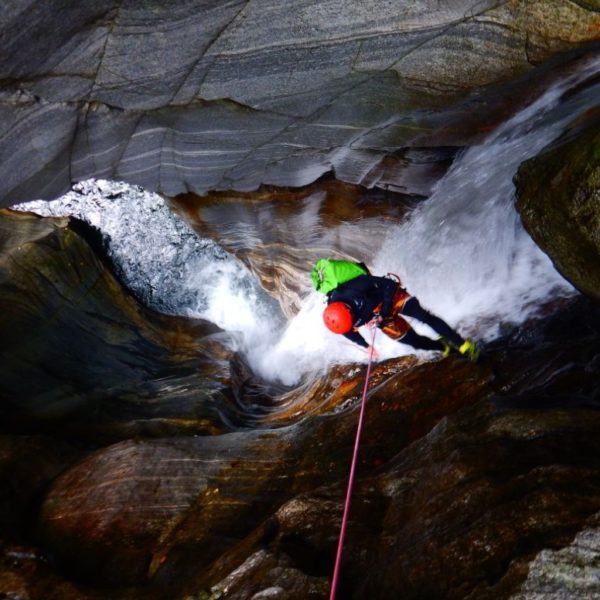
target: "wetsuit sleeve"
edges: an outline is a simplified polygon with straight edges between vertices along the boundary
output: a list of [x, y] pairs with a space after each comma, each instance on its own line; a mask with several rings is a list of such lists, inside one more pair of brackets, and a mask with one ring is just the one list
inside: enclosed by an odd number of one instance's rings
[[378, 287], [381, 289], [383, 298], [382, 303], [381, 315], [385, 317], [389, 316], [392, 310], [393, 298], [398, 286], [397, 282], [391, 279], [384, 277], [376, 277]]
[[368, 349], [369, 345], [359, 332], [355, 331], [351, 331], [342, 335], [346, 338], [355, 343]]

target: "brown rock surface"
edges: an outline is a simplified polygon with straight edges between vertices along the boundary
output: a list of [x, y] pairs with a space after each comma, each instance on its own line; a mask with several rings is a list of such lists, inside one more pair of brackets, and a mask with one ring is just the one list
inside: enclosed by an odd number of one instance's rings
[[[598, 354], [595, 341], [599, 324], [598, 310], [582, 304], [568, 309], [555, 321], [531, 328], [522, 340], [514, 339], [510, 345], [490, 351], [488, 361], [496, 375], [486, 398], [439, 418], [435, 427], [420, 432], [396, 419], [385, 434], [385, 448], [398, 450], [394, 456], [372, 454], [388, 403], [394, 407], [399, 398], [415, 397], [434, 385], [431, 374], [450, 382], [447, 360], [429, 365], [431, 372], [421, 370], [419, 393], [397, 384], [416, 376], [415, 368], [377, 386], [370, 397], [363, 458], [354, 494], [343, 565], [342, 598], [411, 598], [434, 597], [463, 598], [505, 598], [518, 590], [527, 576], [528, 565], [541, 549], [566, 547], [578, 530], [587, 528], [588, 518], [597, 513], [600, 503], [597, 400]], [[322, 578], [330, 577], [345, 488], [341, 481], [295, 497], [284, 504], [241, 546], [228, 552], [207, 573], [207, 587], [219, 591], [224, 574], [243, 563], [255, 547], [266, 547], [270, 553], [291, 558], [304, 572]], [[566, 331], [570, 334], [560, 358], [560, 368], [547, 361]], [[577, 554], [564, 551], [562, 568], [577, 568]], [[402, 401], [404, 415], [419, 415], [418, 401], [410, 408]], [[436, 389], [438, 409], [447, 409], [446, 396]], [[415, 434], [415, 443], [405, 446], [406, 432]], [[380, 408], [375, 399], [387, 398]], [[464, 390], [456, 390], [457, 396], [469, 394]], [[576, 578], [570, 590], [578, 590]]]
[[192, 194], [177, 197], [172, 202], [176, 210], [202, 235], [219, 241], [221, 246], [241, 259], [261, 281], [261, 285], [280, 302], [283, 311], [289, 318], [297, 313], [307, 294], [308, 274], [317, 259], [323, 256], [335, 256], [370, 262], [377, 252], [389, 224], [400, 221], [417, 200], [407, 196], [372, 191], [333, 180], [325, 180], [301, 189], [276, 189], [266, 188], [254, 193], [219, 192], [200, 197]]
[[[346, 455], [352, 445], [357, 405], [340, 413], [333, 420], [331, 411], [315, 416], [303, 416], [297, 424], [262, 432], [252, 431], [199, 438], [128, 442], [100, 450], [56, 480], [45, 498], [41, 520], [48, 550], [66, 566], [95, 579], [120, 583], [143, 580], [150, 574], [158, 586], [170, 585], [191, 568], [199, 574], [214, 561], [222, 570], [221, 554], [232, 548], [288, 497], [328, 482], [340, 481], [346, 470]], [[371, 400], [374, 409], [366, 420], [370, 435], [365, 439], [363, 461], [367, 464], [383, 464], [397, 451], [433, 427], [440, 417], [476, 400], [485, 391], [486, 379], [476, 377], [477, 368], [463, 362], [447, 361], [444, 368], [458, 380], [443, 406], [437, 400], [444, 382], [441, 377], [424, 392], [422, 384], [437, 363], [391, 373], [389, 365], [381, 365], [372, 382], [378, 387]], [[403, 399], [399, 402], [390, 401], [400, 392]]]
[[[206, 334], [194, 340], [185, 328], [166, 333], [164, 324], [179, 322], [149, 314], [130, 298], [67, 222], [6, 213], [2, 273], [11, 273], [0, 282], [5, 305], [16, 316], [3, 322], [6, 331], [23, 322], [40, 338], [35, 348], [46, 348], [65, 370], [125, 379], [132, 391], [104, 397], [89, 420], [85, 401], [79, 414], [72, 406], [91, 397], [65, 388], [51, 415], [41, 419], [35, 394], [8, 387], [13, 370], [26, 361], [28, 346], [17, 346], [4, 364], [3, 391], [4, 411], [24, 432], [52, 426], [55, 439], [43, 438], [44, 458], [33, 458], [36, 446], [15, 453], [15, 491], [3, 494], [11, 511], [21, 498], [36, 519], [31, 532], [19, 530], [27, 549], [19, 567], [10, 561], [19, 546], [8, 543], [0, 571], [0, 590], [41, 599], [54, 583], [69, 599], [83, 586], [82, 598], [203, 598], [326, 597], [365, 367], [336, 367], [324, 379], [313, 378], [282, 394], [256, 396], [244, 407], [244, 365], [225, 367], [210, 330], [191, 329]], [[424, 362], [411, 357], [378, 363], [373, 370], [343, 569], [342, 592], [350, 598], [382, 597], [504, 598], [524, 584], [528, 565], [541, 550], [565, 547], [600, 509], [597, 396], [599, 309], [579, 298], [548, 321], [534, 321], [487, 351], [487, 361], [477, 366], [457, 358]], [[76, 324], [79, 338], [107, 340], [120, 351], [106, 367], [103, 341], [83, 364], [61, 350], [78, 341], [60, 315], [65, 309]], [[205, 430], [204, 392], [198, 400], [198, 385], [208, 377], [220, 382], [229, 372], [236, 404], [224, 396]], [[143, 395], [130, 373], [143, 347], [145, 377], [171, 372]], [[177, 422], [148, 423], [148, 405], [159, 411], [171, 411]], [[21, 389], [30, 390], [40, 382], [24, 382]], [[28, 369], [45, 364], [36, 358]], [[121, 325], [111, 334], [113, 319]], [[90, 322], [96, 335], [88, 338]], [[39, 315], [54, 315], [47, 323]], [[8, 522], [0, 535], [9, 535]]]

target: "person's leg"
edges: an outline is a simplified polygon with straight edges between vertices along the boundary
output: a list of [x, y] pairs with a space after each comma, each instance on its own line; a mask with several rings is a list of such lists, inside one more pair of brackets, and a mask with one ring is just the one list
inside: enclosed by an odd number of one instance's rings
[[431, 350], [444, 352], [445, 347], [442, 342], [417, 334], [400, 314], [396, 313], [394, 316], [388, 319], [380, 326], [383, 332], [391, 338], [399, 342], [407, 344], [419, 350]]
[[397, 340], [398, 342], [411, 345], [414, 349], [445, 352], [445, 346], [439, 341], [418, 334], [411, 328], [405, 333], [403, 337]]
[[413, 296], [407, 300], [402, 310], [402, 314], [412, 317], [426, 324], [454, 346], [459, 349], [466, 341], [444, 321], [440, 318], [423, 309], [418, 300]]
[[431, 327], [435, 331], [443, 337], [439, 343], [444, 345], [444, 354], [449, 353], [449, 347], [443, 342], [448, 341], [461, 354], [473, 361], [478, 361], [480, 357], [480, 351], [476, 344], [470, 340], [465, 340], [444, 321], [440, 318], [433, 315], [421, 307], [420, 303], [415, 297], [411, 297], [405, 304], [402, 310], [402, 314], [415, 318]]

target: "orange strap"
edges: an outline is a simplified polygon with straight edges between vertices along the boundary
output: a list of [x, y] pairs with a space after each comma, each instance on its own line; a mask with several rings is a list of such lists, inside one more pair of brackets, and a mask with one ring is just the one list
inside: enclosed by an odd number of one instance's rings
[[394, 295], [392, 307], [392, 313], [383, 323], [382, 329], [386, 334], [394, 339], [400, 339], [411, 329], [410, 325], [404, 320], [400, 314], [406, 302], [410, 298], [410, 294], [399, 285]]

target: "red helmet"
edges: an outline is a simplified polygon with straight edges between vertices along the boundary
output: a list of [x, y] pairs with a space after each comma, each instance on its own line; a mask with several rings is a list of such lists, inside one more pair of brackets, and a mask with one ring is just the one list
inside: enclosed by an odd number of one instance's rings
[[344, 302], [337, 301], [329, 304], [325, 309], [323, 313], [323, 320], [328, 329], [335, 333], [343, 334], [351, 331], [353, 324], [353, 317], [349, 307]]

